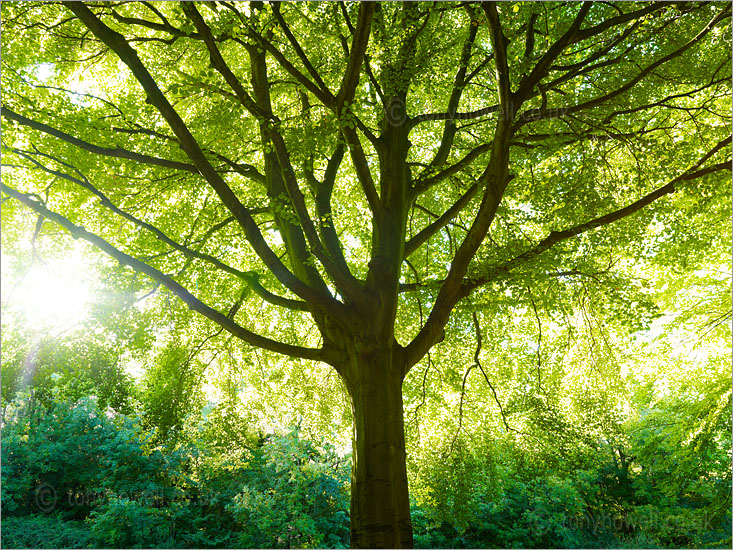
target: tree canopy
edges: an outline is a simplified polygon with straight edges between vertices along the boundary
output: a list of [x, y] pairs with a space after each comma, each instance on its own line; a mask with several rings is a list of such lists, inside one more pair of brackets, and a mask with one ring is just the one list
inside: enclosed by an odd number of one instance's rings
[[[121, 274], [134, 272], [137, 293], [169, 293], [207, 319], [204, 330], [218, 337], [225, 331], [244, 348], [332, 366], [350, 397], [354, 429], [350, 544], [357, 546], [412, 546], [413, 540], [407, 485], [404, 418], [443, 390], [434, 363], [452, 365], [446, 383], [458, 392], [457, 436], [461, 433], [469, 388], [486, 397], [485, 424], [521, 434], [517, 419], [530, 410], [523, 428], [555, 434], [561, 447], [600, 437], [603, 427], [573, 430], [556, 410], [573, 378], [571, 365], [590, 355], [604, 374], [574, 383], [595, 386], [596, 393], [576, 390], [572, 414], [608, 408], [606, 387], [621, 368], [601, 339], [646, 329], [658, 315], [661, 280], [676, 281], [691, 268], [728, 266], [730, 241], [731, 97], [730, 4], [723, 2], [536, 2], [273, 3], [214, 2], [3, 2], [3, 220], [7, 225], [33, 211], [36, 236], [52, 223], [119, 262]], [[160, 405], [183, 395], [171, 371], [202, 372], [187, 349], [163, 349], [146, 400], [152, 418], [174, 430], [192, 403], [179, 402], [178, 413]]]

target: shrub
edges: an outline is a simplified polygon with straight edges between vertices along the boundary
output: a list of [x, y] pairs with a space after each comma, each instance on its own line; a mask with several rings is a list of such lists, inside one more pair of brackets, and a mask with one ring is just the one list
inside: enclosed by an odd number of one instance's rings
[[177, 546], [173, 540], [173, 523], [169, 511], [152, 507], [143, 502], [124, 498], [113, 498], [95, 508], [86, 521], [90, 528], [93, 539], [100, 547], [123, 548], [173, 548]]
[[236, 518], [242, 530], [241, 544], [246, 547], [273, 548], [305, 548], [348, 547], [349, 531], [348, 511], [349, 507], [348, 483], [349, 471], [330, 446], [320, 449], [311, 443], [301, 439], [296, 429], [283, 436], [269, 436], [255, 453], [244, 488], [229, 507]]
[[54, 515], [34, 515], [22, 517], [4, 517], [2, 523], [2, 548], [91, 548], [92, 540], [90, 530], [83, 522], [73, 521], [65, 521], [59, 514]]

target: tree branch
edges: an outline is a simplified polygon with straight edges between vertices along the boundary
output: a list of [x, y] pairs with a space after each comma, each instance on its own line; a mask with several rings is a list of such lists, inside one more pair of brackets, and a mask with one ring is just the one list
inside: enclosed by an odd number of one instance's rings
[[418, 362], [440, 338], [445, 326], [456, 303], [467, 295], [464, 289], [462, 280], [471, 261], [485, 237], [494, 218], [509, 179], [507, 168], [509, 141], [509, 120], [500, 119], [493, 144], [492, 157], [480, 180], [483, 186], [483, 197], [476, 216], [469, 230], [455, 254], [446, 278], [442, 283], [429, 317], [418, 334], [405, 349], [407, 359], [408, 369]]
[[[261, 184], [265, 184], [265, 176], [261, 173], [253, 166], [249, 164], [237, 162], [228, 158], [224, 155], [208, 148], [204, 148], [203, 151], [215, 157], [227, 165], [234, 171], [243, 176], [257, 183]], [[178, 144], [176, 138], [158, 131], [156, 131], [141, 127], [136, 124], [137, 128], [128, 128], [112, 127], [112, 130], [123, 133], [134, 134], [143, 134], [163, 139]], [[194, 170], [197, 175], [199, 170]], [[233, 94], [232, 97], [237, 98]]]
[[575, 36], [572, 43], [577, 43], [596, 36], [615, 26], [617, 26], [629, 21], [639, 19], [655, 11], [667, 8], [675, 2], [653, 2], [641, 9], [624, 14], [605, 20], [601, 23], [595, 26], [579, 31]]
[[311, 80], [294, 66], [280, 50], [268, 40], [260, 34], [250, 30], [249, 35], [256, 39], [264, 49], [274, 57], [282, 68], [303, 86], [317, 97], [322, 104], [333, 109], [335, 98], [331, 92], [326, 88], [322, 88]]
[[554, 43], [550, 47], [535, 65], [529, 74], [521, 80], [516, 94], [517, 102], [517, 108], [528, 98], [538, 83], [547, 73], [550, 67], [562, 52], [571, 42], [578, 32], [582, 23], [588, 14], [593, 3], [585, 1], [582, 5], [578, 13], [567, 31]]
[[408, 241], [405, 243], [404, 257], [407, 258], [463, 210], [470, 202], [476, 194], [478, 190], [478, 185], [474, 184], [448, 209], [434, 221], [423, 229]]
[[589, 221], [561, 231], [552, 231], [548, 236], [535, 246], [505, 263], [491, 268], [488, 274], [472, 280], [463, 281], [463, 293], [466, 295], [476, 288], [492, 281], [499, 275], [505, 275], [519, 265], [528, 262], [549, 249], [556, 244], [588, 231], [607, 225], [627, 217], [637, 212], [665, 195], [673, 193], [681, 182], [691, 181], [709, 174], [725, 170], [731, 170], [731, 161], [720, 162], [704, 168], [700, 168], [703, 163], [724, 147], [730, 145], [732, 141], [730, 136], [721, 141], [692, 167], [672, 180], [668, 183], [625, 207]]
[[463, 278], [473, 257], [484, 239], [493, 221], [509, 180], [508, 167], [510, 142], [512, 133], [511, 125], [514, 112], [513, 99], [510, 88], [505, 39], [494, 2], [481, 4], [490, 25], [490, 36], [495, 53], [497, 77], [499, 88], [500, 115], [491, 144], [491, 157], [487, 166], [479, 179], [480, 188], [483, 194], [477, 213], [469, 230], [454, 255], [447, 275], [441, 286], [427, 320], [419, 332], [405, 349], [408, 370], [421, 359], [434, 344], [439, 341], [452, 311], [458, 301], [467, 295], [463, 288]]
[[[79, 175], [81, 179], [48, 167], [33, 158], [28, 153], [12, 148], [8, 149], [31, 162], [40, 169], [50, 174], [78, 185], [96, 196], [104, 207], [141, 228], [150, 232], [159, 240], [187, 257], [202, 260], [225, 272], [238, 278], [250, 286], [255, 293], [272, 304], [298, 311], [308, 311], [307, 303], [293, 300], [273, 294], [262, 286], [259, 281], [260, 275], [254, 271], [243, 272], [226, 264], [213, 256], [195, 250], [172, 239], [158, 228], [122, 210], [109, 199], [103, 192], [98, 189], [77, 169], [71, 165], [44, 153], [37, 153], [72, 169]], [[214, 231], [222, 226], [216, 223], [209, 231]]]
[[267, 172], [269, 170], [268, 191], [278, 196], [280, 191], [273, 186], [283, 183], [301, 226], [301, 228], [280, 216], [280, 223], [288, 228], [284, 237], [292, 262], [299, 262], [298, 271], [307, 278], [308, 282], [327, 294], [328, 290], [316, 268], [307, 264], [309, 254], [303, 241], [303, 232], [313, 251], [332, 276], [338, 280], [341, 273], [335, 273], [329, 260], [323, 250], [323, 246], [318, 237], [299, 188], [289, 158], [289, 154], [281, 135], [276, 128], [277, 118], [272, 113], [264, 54], [254, 55], [250, 52], [256, 99], [251, 99], [220, 53], [209, 28], [196, 8], [192, 3], [183, 3], [183, 10], [193, 23], [206, 44], [212, 64], [225, 79], [245, 107], [260, 119], [260, 129], [263, 140], [271, 142], [275, 150], [274, 159], [271, 153], [265, 153]]
[[213, 66], [222, 76], [229, 86], [234, 92], [241, 104], [262, 124], [270, 119], [270, 115], [259, 108], [254, 101], [244, 89], [238, 78], [235, 76], [224, 60], [217, 46], [211, 31], [198, 11], [193, 3], [189, 2], [181, 2], [180, 4], [184, 12], [193, 23], [206, 46], [209, 53], [210, 61]]
[[476, 352], [474, 357], [475, 361], [475, 365], [479, 368], [493, 396], [494, 400], [498, 407], [502, 421], [507, 431], [513, 431], [519, 433], [523, 433], [516, 430], [509, 425], [504, 409], [499, 399], [496, 391], [493, 385], [489, 379], [480, 361], [480, 352], [482, 341], [482, 335], [478, 318], [476, 312], [472, 312], [472, 320], [477, 342]]
[[[293, 169], [287, 147], [276, 123], [270, 123], [261, 127], [262, 136], [271, 143], [274, 150], [274, 166], [270, 168], [272, 184], [277, 184], [275, 176], [281, 180], [299, 222], [299, 226], [293, 227], [291, 232], [302, 231], [313, 254], [319, 261], [328, 275], [338, 288], [341, 295], [350, 301], [359, 300], [363, 295], [363, 288], [360, 283], [351, 273], [345, 263], [341, 264], [334, 260], [327, 252], [311, 218], [302, 192]], [[253, 71], [253, 82], [259, 107], [267, 113], [271, 113], [271, 105], [265, 58], [265, 53], [250, 52]], [[319, 272], [303, 256], [304, 269], [315, 283], [321, 280]], [[325, 283], [321, 282], [323, 288], [327, 289]]]
[[185, 171], [190, 173], [199, 174], [198, 169], [192, 164], [169, 160], [142, 154], [120, 148], [108, 148], [95, 145], [79, 139], [45, 124], [38, 122], [16, 113], [3, 104], [0, 110], [3, 117], [23, 125], [55, 137], [82, 149], [98, 155], [131, 160], [145, 164]]
[[324, 245], [328, 253], [343, 271], [349, 271], [343, 252], [340, 240], [334, 227], [331, 203], [331, 198], [338, 169], [344, 156], [344, 145], [340, 142], [328, 162], [322, 182], [317, 180], [312, 172], [308, 175], [313, 180], [315, 188], [315, 199], [320, 231]]
[[120, 59], [128, 66], [146, 93], [148, 102], [156, 107], [171, 128], [182, 148], [192, 161], [201, 174], [212, 187], [225, 205], [233, 214], [244, 231], [248, 240], [257, 254], [283, 285], [302, 299], [338, 314], [341, 306], [327, 293], [314, 289], [292, 274], [267, 244], [251, 215], [205, 157], [198, 143], [186, 125], [161, 91], [155, 81], [140, 60], [136, 52], [128, 43], [123, 36], [102, 23], [92, 11], [82, 2], [68, 2], [64, 5], [76, 15], [91, 32], [117, 54]]
[[499, 104], [503, 111], [502, 116], [507, 119], [512, 118], [515, 111], [512, 101], [513, 99], [510, 86], [510, 76], [506, 48], [507, 44], [507, 40], [503, 32], [496, 4], [496, 2], [486, 2], [481, 4], [481, 6], [488, 20], [491, 43], [493, 48], [498, 86]]
[[350, 156], [359, 182], [365, 195], [367, 202], [372, 213], [379, 212], [379, 197], [377, 193], [375, 183], [364, 152], [359, 136], [355, 130], [347, 127], [342, 127], [342, 133], [349, 148]]
[[0, 187], [3, 192], [19, 201], [39, 214], [61, 226], [71, 233], [74, 238], [81, 238], [89, 242], [121, 263], [130, 267], [134, 270], [145, 274], [167, 288], [185, 303], [190, 309], [203, 315], [224, 328], [232, 334], [250, 345], [292, 357], [297, 357], [317, 361], [321, 361], [321, 350], [287, 344], [264, 337], [248, 330], [213, 308], [207, 305], [193, 295], [185, 288], [174, 280], [158, 270], [135, 258], [124, 253], [100, 237], [73, 223], [65, 217], [46, 208], [44, 204], [2, 183]]
[[351, 51], [349, 58], [335, 102], [337, 111], [340, 111], [346, 102], [352, 103], [359, 80], [361, 68], [368, 43], [371, 29], [371, 22], [375, 7], [375, 2], [360, 2], [357, 21], [352, 40]]
[[532, 109], [523, 113], [513, 129], [514, 132], [523, 125], [533, 121], [559, 117], [598, 106], [629, 90], [658, 67], [679, 56], [689, 49], [711, 31], [718, 22], [725, 18], [730, 16], [730, 6], [715, 15], [711, 21], [694, 37], [678, 49], [650, 64], [632, 79], [622, 86], [606, 94], [583, 103], [561, 108], [537, 109]]
[[450, 121], [461, 120], [466, 120], [478, 118], [497, 112], [499, 109], [499, 105], [493, 105], [488, 107], [473, 111], [460, 113], [461, 112], [456, 112], [452, 113], [448, 111], [440, 113], [426, 113], [418, 115], [410, 119], [408, 123], [411, 128], [423, 122], [429, 121], [452, 120]]
[[318, 72], [312, 64], [305, 53], [294, 35], [285, 21], [281, 13], [281, 5], [278, 1], [271, 4], [273, 12], [283, 32], [295, 50], [298, 56], [309, 73], [319, 88], [324, 92], [326, 96], [332, 96], [326, 85]]
[[[453, 87], [448, 103], [447, 112], [454, 113], [457, 111], [466, 82], [466, 72], [470, 59], [478, 28], [478, 21], [474, 14], [474, 10], [468, 7], [466, 8], [469, 14], [469, 34], [464, 42], [459, 62], [459, 66], [454, 78]], [[440, 143], [440, 147], [426, 169], [428, 171], [435, 167], [441, 166], [447, 159], [453, 144], [456, 131], [456, 126], [454, 122], [454, 117], [446, 118], [446, 121]]]
[[490, 151], [493, 143], [489, 142], [477, 146], [468, 153], [460, 160], [434, 175], [422, 180], [415, 182], [412, 192], [412, 197], [417, 197], [425, 192], [434, 185], [445, 179], [462, 171], [471, 164], [482, 154]]

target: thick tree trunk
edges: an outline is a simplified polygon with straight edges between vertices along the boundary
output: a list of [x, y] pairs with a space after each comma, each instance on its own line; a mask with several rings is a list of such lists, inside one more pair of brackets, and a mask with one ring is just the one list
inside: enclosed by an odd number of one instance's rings
[[402, 369], [395, 362], [391, 354], [358, 354], [351, 358], [353, 369], [346, 383], [351, 396], [353, 415], [353, 456], [351, 498], [351, 548], [412, 548], [413, 540], [406, 469], [406, 458], [403, 417], [402, 386]]

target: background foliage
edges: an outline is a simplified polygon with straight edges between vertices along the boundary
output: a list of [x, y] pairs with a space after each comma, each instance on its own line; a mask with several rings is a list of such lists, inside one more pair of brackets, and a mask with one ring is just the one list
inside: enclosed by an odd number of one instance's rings
[[[610, 352], [575, 362], [574, 385], [564, 385], [560, 398], [550, 403], [527, 402], [508, 393], [502, 417], [477, 387], [470, 398], [464, 395], [460, 430], [458, 424], [462, 376], [450, 383], [449, 363], [434, 363], [427, 375], [442, 378], [444, 391], [422, 394], [421, 373], [412, 380], [414, 405], [408, 411], [412, 512], [417, 547], [722, 547], [730, 544], [731, 476], [730, 367], [726, 351], [715, 352], [715, 342], [730, 338], [727, 324], [710, 325], [710, 308], [698, 308], [673, 317], [654, 338], [647, 332], [631, 333], [620, 370]], [[11, 547], [348, 547], [349, 456], [343, 438], [350, 420], [338, 392], [329, 394], [330, 405], [269, 434], [262, 420], [273, 421], [280, 395], [288, 395], [294, 382], [279, 374], [270, 379], [272, 409], [250, 403], [249, 388], [214, 374], [224, 392], [202, 391], [201, 384], [182, 384], [176, 397], [189, 413], [179, 418], [165, 402], [171, 373], [186, 373], [187, 356], [178, 346], [152, 349], [142, 375], [130, 377], [120, 362], [105, 363], [108, 375], [95, 378], [99, 363], [86, 359], [108, 357], [104, 348], [77, 347], [88, 337], [68, 334], [44, 364], [44, 374], [6, 391], [4, 374], [2, 452], [3, 546]], [[124, 401], [106, 398], [109, 380], [126, 380]], [[684, 339], [695, 338], [693, 349], [706, 350], [705, 361], [685, 352]], [[282, 427], [293, 419], [291, 411], [278, 413]], [[338, 449], [326, 443], [335, 429]], [[341, 409], [341, 422], [334, 423], [332, 409]], [[688, 299], [685, 292], [672, 294], [674, 301]], [[446, 408], [451, 412], [442, 417], [430, 411]], [[700, 341], [700, 326], [710, 329]], [[716, 279], [700, 278], [716, 288]], [[159, 392], [150, 394], [153, 379]], [[669, 305], [657, 298], [661, 311]], [[64, 350], [80, 350], [73, 358]]]

